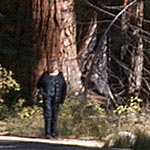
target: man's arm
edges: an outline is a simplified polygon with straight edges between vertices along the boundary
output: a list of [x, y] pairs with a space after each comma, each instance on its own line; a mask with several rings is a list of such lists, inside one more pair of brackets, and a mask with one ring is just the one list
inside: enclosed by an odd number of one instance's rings
[[61, 88], [62, 92], [61, 97], [62, 95], [61, 100], [63, 104], [64, 102], [66, 97], [67, 91], [67, 84], [64, 78], [63, 74], [61, 75], [62, 77], [62, 88], [61, 86], [62, 90]]
[[39, 79], [37, 83], [37, 88], [36, 93], [37, 101], [39, 101], [43, 99], [43, 78], [44, 74], [42, 74], [42, 75]]

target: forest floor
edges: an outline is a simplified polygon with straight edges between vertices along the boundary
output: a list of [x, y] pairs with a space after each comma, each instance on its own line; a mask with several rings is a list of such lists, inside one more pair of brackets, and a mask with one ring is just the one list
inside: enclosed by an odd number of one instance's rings
[[[10, 146], [13, 141], [19, 143], [19, 141], [23, 142], [32, 143], [39, 143], [53, 145], [63, 145], [70, 146], [74, 145], [80, 147], [84, 147], [93, 148], [97, 147], [100, 150], [104, 150], [103, 146], [104, 147], [119, 147], [125, 148], [130, 147], [135, 149], [133, 150], [149, 150], [150, 144], [150, 110], [142, 110], [139, 112], [127, 113], [123, 113], [119, 116], [113, 113], [107, 114], [92, 101], [85, 101], [69, 100], [60, 108], [59, 125], [59, 133], [60, 137], [54, 140], [50, 140], [44, 139], [44, 124], [42, 112], [42, 108], [37, 106], [31, 107], [24, 107], [15, 115], [9, 115], [5, 112], [2, 116], [6, 119], [0, 120], [0, 144], [2, 143], [1, 141], [11, 141]], [[114, 149], [105, 149], [108, 150], [114, 150]], [[10, 116], [6, 118], [5, 116]], [[0, 145], [0, 150], [2, 149]]]

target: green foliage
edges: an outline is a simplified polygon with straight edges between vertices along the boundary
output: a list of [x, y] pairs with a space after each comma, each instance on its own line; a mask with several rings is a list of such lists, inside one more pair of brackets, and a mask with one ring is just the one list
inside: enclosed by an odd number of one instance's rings
[[[60, 136], [65, 137], [73, 136], [76, 137], [95, 137], [100, 138], [106, 135], [111, 132], [110, 126], [106, 118], [106, 113], [104, 109], [100, 108], [96, 101], [92, 100], [87, 100], [67, 99], [64, 104], [60, 106], [60, 109], [58, 125]], [[18, 123], [21, 124], [21, 123], [24, 124], [24, 128], [23, 125], [21, 125], [21, 127], [16, 127], [19, 129], [15, 129], [11, 127], [10, 126], [11, 133], [19, 135], [21, 134], [26, 135], [28, 134], [23, 132], [29, 132], [24, 130], [24, 129], [27, 125], [30, 131], [34, 123], [36, 129], [38, 124], [38, 126], [39, 130], [44, 129], [43, 124], [43, 119], [42, 119], [43, 115], [42, 116], [43, 111], [41, 107], [35, 106], [24, 106], [25, 100], [26, 99], [19, 99], [15, 106], [16, 114], [17, 112]], [[41, 131], [38, 131], [37, 131], [38, 129], [35, 131], [39, 133], [38, 135], [43, 136]], [[42, 124], [41, 123], [41, 118], [42, 120]], [[41, 132], [41, 135], [40, 135], [39, 132]]]
[[15, 109], [18, 115], [21, 119], [25, 119], [25, 118], [29, 119], [33, 117], [34, 117], [34, 115], [38, 114], [38, 112], [39, 114], [41, 109], [37, 106], [24, 106], [26, 107], [23, 106], [26, 101], [25, 99], [19, 99], [15, 106]]
[[1, 64], [0, 67], [0, 97], [2, 97], [2, 95], [7, 94], [12, 90], [18, 91], [20, 90], [20, 86], [12, 76], [13, 76], [13, 75], [12, 71], [7, 71], [5, 68], [1, 67]]
[[14, 118], [13, 117], [9, 117], [7, 118], [7, 122], [9, 122], [8, 127], [7, 125], [7, 130], [9, 131], [11, 135], [23, 136], [38, 137], [42, 137], [43, 135], [44, 127], [42, 111], [42, 108], [35, 105], [33, 106], [25, 106], [26, 100], [22, 98], [20, 98], [17, 102], [14, 107], [15, 113], [16, 114]]
[[4, 101], [3, 97], [5, 94], [9, 94], [11, 90], [12, 91], [18, 91], [20, 90], [20, 86], [12, 76], [13, 76], [13, 75], [12, 71], [8, 71], [0, 65], [0, 119], [2, 119], [6, 117], [7, 117], [8, 113], [8, 109], [6, 105], [5, 104], [5, 99]]
[[64, 136], [74, 135], [76, 137], [96, 137], [100, 138], [103, 136], [104, 136], [110, 132], [109, 123], [108, 123], [106, 118], [106, 114], [105, 110], [100, 107], [93, 99], [93, 101], [91, 100], [80, 100], [68, 99], [65, 104], [61, 107], [61, 110], [59, 118], [59, 124], [60, 134]]
[[118, 106], [116, 110], [114, 110], [115, 113], [119, 115], [124, 114], [122, 113], [127, 113], [136, 112], [137, 110], [137, 112], [141, 111], [140, 103], [142, 102], [142, 99], [141, 99], [137, 97], [131, 97], [129, 100], [128, 104], [124, 105], [122, 105]]
[[[110, 128], [111, 128], [106, 118], [106, 113], [104, 109], [100, 108], [98, 104], [93, 100], [84, 100], [70, 99], [65, 100], [65, 104], [61, 105], [60, 109], [58, 125], [60, 136], [65, 137], [73, 136], [76, 137], [95, 137], [100, 138], [107, 135], [108, 133], [112, 132]], [[44, 126], [43, 119], [43, 114], [42, 116], [43, 111], [41, 107], [35, 106], [25, 106], [26, 100], [21, 98], [20, 98], [14, 107], [14, 111], [15, 110], [17, 115], [13, 118], [8, 118], [9, 123], [7, 128], [11, 132], [9, 133], [13, 135], [32, 136], [43, 136], [44, 129], [43, 124]], [[32, 130], [36, 128], [35, 132]], [[28, 131], [25, 129], [28, 128]]]
[[24, 107], [22, 111], [20, 112], [18, 112], [19, 117], [22, 119], [26, 118], [30, 118], [34, 116], [36, 113], [40, 111], [39, 107], [35, 106], [30, 107], [32, 106], [27, 106], [29, 107]]
[[42, 109], [40, 107], [34, 106], [31, 107], [31, 106], [20, 107], [23, 100], [22, 98], [17, 104], [19, 104], [16, 107], [17, 114], [16, 117], [13, 118], [11, 117], [7, 119], [7, 122], [9, 122], [7, 126], [7, 130], [9, 131], [10, 135], [24, 136], [35, 137], [43, 137], [44, 133], [44, 124], [43, 120]]
[[0, 120], [1, 120], [7, 117], [8, 113], [8, 108], [5, 104], [3, 99], [1, 97], [0, 100]]
[[[148, 150], [149, 146], [149, 139], [150, 139], [148, 134], [142, 131], [140, 134], [132, 130], [137, 130], [136, 124], [126, 124], [127, 120], [124, 123], [124, 129], [123, 126], [114, 126], [114, 124], [117, 124], [120, 118], [114, 122], [115, 121], [110, 122], [108, 118], [115, 119], [111, 115], [115, 115], [113, 113], [109, 114], [110, 115], [106, 114], [105, 110], [100, 107], [98, 103], [94, 100], [80, 100], [71, 98], [73, 99], [66, 99], [65, 103], [60, 106], [60, 110], [58, 123], [58, 129], [61, 137], [68, 137], [66, 138], [73, 137], [79, 139], [83, 137], [88, 139], [92, 138], [101, 139], [106, 142], [105, 146], [110, 147], [129, 147], [135, 150]], [[26, 136], [33, 137], [44, 137], [44, 126], [43, 111], [41, 107], [35, 106], [23, 106], [26, 101], [25, 99], [19, 99], [15, 106], [15, 109], [18, 115], [13, 118], [11, 117], [7, 118], [9, 123], [7, 123], [7, 131], [9, 131], [10, 135]], [[145, 129], [146, 132], [150, 130], [149, 123], [148, 125], [147, 120], [150, 124], [150, 111], [144, 112], [141, 109], [141, 115], [137, 117], [142, 119], [145, 115], [147, 121], [142, 122], [137, 126], [141, 129]], [[129, 131], [135, 137], [125, 136], [120, 136], [119, 133], [121, 131]], [[132, 98], [131, 101], [133, 102], [142, 100], [138, 99]], [[143, 116], [142, 112], [144, 113]]]

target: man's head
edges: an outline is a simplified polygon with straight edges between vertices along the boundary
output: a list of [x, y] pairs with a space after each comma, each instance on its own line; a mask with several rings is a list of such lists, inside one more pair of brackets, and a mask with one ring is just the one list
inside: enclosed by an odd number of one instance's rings
[[49, 72], [53, 72], [57, 70], [58, 68], [58, 64], [57, 60], [53, 59], [49, 61], [48, 64], [48, 70]]

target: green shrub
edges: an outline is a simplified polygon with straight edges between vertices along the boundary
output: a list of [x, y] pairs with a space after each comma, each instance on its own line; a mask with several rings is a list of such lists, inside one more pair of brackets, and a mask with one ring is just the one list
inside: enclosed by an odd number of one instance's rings
[[3, 99], [1, 97], [0, 100], [0, 120], [1, 120], [7, 117], [8, 115], [8, 108], [5, 104]]
[[116, 110], [114, 110], [115, 113], [119, 115], [123, 114], [124, 113], [138, 112], [141, 111], [140, 103], [142, 102], [142, 99], [141, 99], [137, 97], [132, 97], [128, 100], [130, 101], [125, 105], [122, 105], [118, 106]]
[[[145, 125], [147, 123], [143, 121], [143, 124], [130, 124], [130, 122], [126, 123], [129, 120], [125, 119], [123, 126], [119, 126], [115, 125], [120, 121], [120, 118], [114, 118], [115, 115], [113, 113], [109, 114], [106, 114], [105, 110], [100, 107], [98, 103], [94, 100], [85, 100], [75, 99], [66, 99], [65, 103], [60, 106], [59, 118], [58, 123], [58, 128], [60, 137], [64, 137], [85, 138], [89, 139], [93, 138], [100, 139], [106, 142], [106, 146], [127, 147], [137, 147], [139, 143], [142, 148], [142, 142], [147, 142], [144, 144], [148, 144], [149, 138], [142, 135], [136, 135], [134, 130], [137, 130], [137, 127], [144, 130], [149, 131], [149, 124]], [[44, 136], [44, 131], [43, 108], [36, 106], [24, 106], [25, 99], [19, 99], [15, 106], [15, 109], [18, 115], [13, 118], [12, 117], [8, 118], [7, 128], [11, 135], [27, 136], [42, 137]], [[119, 132], [126, 131], [133, 133], [137, 138], [119, 137]], [[142, 115], [139, 115], [138, 118], [142, 117], [143, 118], [146, 114], [147, 122], [150, 112], [147, 112]], [[143, 137], [143, 140], [139, 139]], [[150, 124], [150, 118], [149, 121]]]
[[7, 117], [8, 113], [8, 108], [5, 104], [5, 99], [3, 97], [5, 94], [9, 94], [11, 90], [12, 91], [18, 91], [20, 90], [20, 86], [13, 77], [13, 75], [12, 71], [8, 71], [0, 65], [0, 119], [2, 119], [6, 117]]
[[76, 137], [96, 137], [100, 138], [103, 136], [107, 135], [110, 130], [110, 126], [106, 118], [106, 114], [105, 110], [100, 107], [96, 102], [95, 100], [81, 100], [71, 99], [67, 99], [65, 103], [61, 108], [60, 114], [59, 117], [59, 130], [61, 135], [64, 136], [73, 135]]
[[3, 97], [1, 96], [8, 93], [12, 90], [18, 91], [20, 90], [20, 86], [12, 76], [13, 76], [13, 75], [12, 71], [8, 71], [0, 65], [0, 97]]
[[43, 137], [44, 135], [44, 123], [43, 119], [42, 110], [40, 107], [36, 106], [26, 106], [28, 107], [23, 107], [22, 110], [18, 110], [17, 114], [13, 119], [12, 117], [8, 118], [7, 122], [9, 122], [7, 126], [7, 130], [9, 131], [10, 135], [24, 136], [33, 137]]
[[116, 119], [118, 122], [118, 126], [120, 127], [125, 125], [123, 124], [130, 124], [134, 125], [135, 123], [139, 122], [139, 116], [142, 110], [141, 106], [140, 105], [142, 101], [143, 100], [137, 97], [132, 97], [127, 101], [129, 102], [125, 105], [121, 105], [119, 106], [113, 111], [116, 118], [118, 119]]

